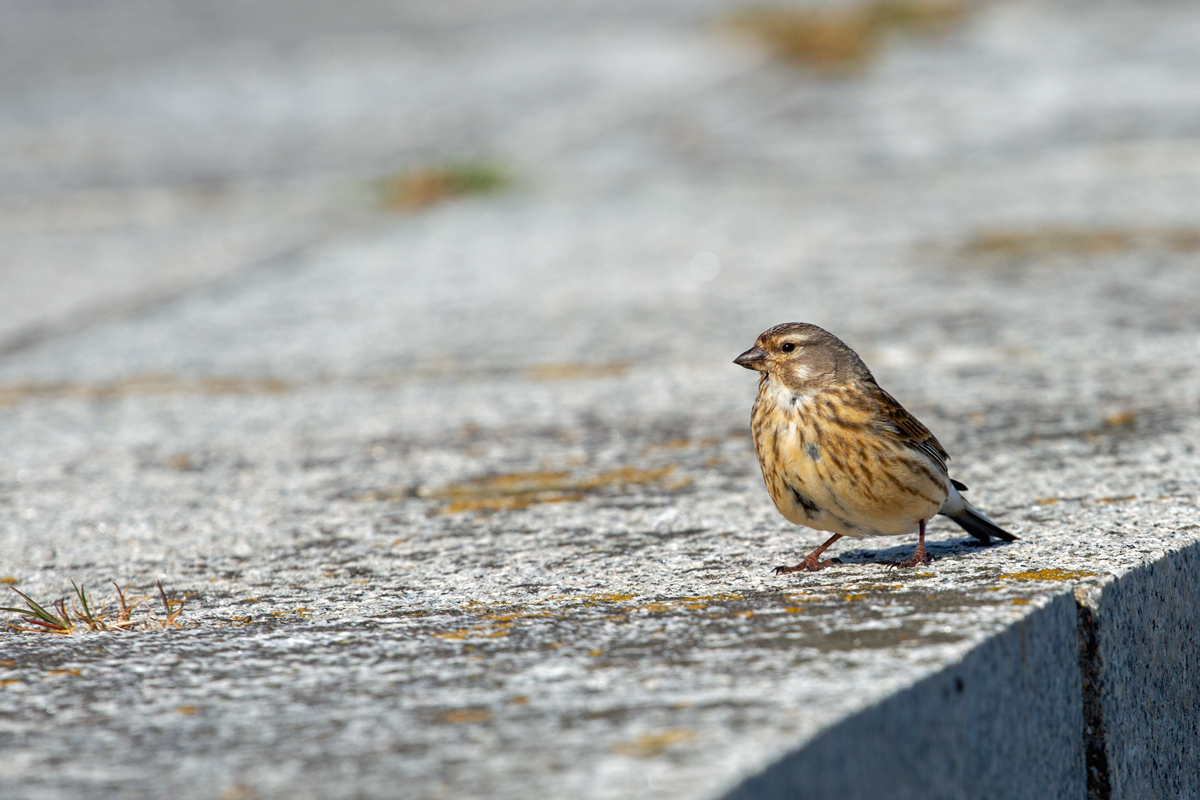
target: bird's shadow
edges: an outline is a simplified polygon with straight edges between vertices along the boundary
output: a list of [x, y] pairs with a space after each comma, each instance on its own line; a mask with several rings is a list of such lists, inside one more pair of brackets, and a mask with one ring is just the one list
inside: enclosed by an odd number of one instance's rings
[[[868, 564], [886, 565], [890, 562], [901, 561], [912, 556], [916, 549], [916, 541], [881, 549], [872, 548], [865, 542], [854, 549], [830, 554], [838, 563], [863, 565]], [[987, 545], [970, 536], [959, 539], [932, 541], [926, 540], [926, 552], [937, 559], [970, 554], [982, 548], [998, 547], [1009, 543], [994, 539], [991, 545]]]

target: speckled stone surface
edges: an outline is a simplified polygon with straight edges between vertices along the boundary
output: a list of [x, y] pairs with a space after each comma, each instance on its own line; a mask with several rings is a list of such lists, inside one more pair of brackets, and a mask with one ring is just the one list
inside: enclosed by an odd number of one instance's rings
[[[0, 632], [0, 796], [19, 798], [698, 798], [778, 796], [963, 797], [1064, 796], [1092, 796], [1194, 791], [1195, 718], [1164, 710], [1194, 701], [1195, 560], [1200, 512], [1200, 98], [1194, 81], [1200, 15], [1189, 5], [986, 4], [944, 38], [891, 41], [861, 74], [831, 78], [772, 63], [713, 24], [726, 6], [545, 6], [530, 2], [488, 11], [408, 4], [384, 25], [364, 3], [326, 34], [319, 3], [290, 18], [288, 43], [214, 14], [215, 44], [196, 51], [154, 50], [155, 15], [139, 57], [83, 77], [6, 84], [0, 142], [7, 185], [51, 198], [37, 207], [12, 187], [5, 207], [26, 214], [1, 245], [50, 255], [9, 260], [11, 323], [0, 363], [0, 577], [40, 600], [64, 596], [75, 580], [99, 596], [110, 579], [147, 594], [158, 580], [186, 601], [179, 630], [69, 636]], [[887, 389], [936, 432], [974, 503], [1022, 539], [985, 549], [943, 520], [932, 523], [930, 568], [898, 573], [879, 562], [910, 554], [912, 538], [838, 542], [839, 567], [811, 575], [774, 576], [824, 538], [783, 521], [763, 489], [747, 430], [755, 377], [730, 363], [766, 327], [790, 319], [822, 324], [856, 347]], [[197, 179], [209, 169], [256, 198], [205, 219], [211, 230], [270, 243], [158, 276], [153, 259], [206, 237], [190, 211], [107, 225], [99, 239], [56, 230], [56, 204], [80, 181], [122, 192]], [[485, 153], [516, 176], [507, 191], [397, 215], [370, 205], [371, 182], [406, 166]], [[86, 265], [102, 240], [120, 248], [120, 284], [97, 300], [28, 281], [22, 265]], [[82, 147], [63, 130], [106, 130], [110, 148]], [[21, 160], [30, 131], [46, 133], [43, 161]], [[211, 124], [177, 135], [193, 109]]]
[[973, 648], [962, 660], [823, 732], [814, 741], [750, 778], [727, 797], [731, 800], [795, 797], [829, 798], [846, 797], [945, 798], [966, 797], [1087, 797], [1084, 757], [1081, 741], [1082, 694], [1078, 670], [1066, 668], [1078, 659], [1076, 606], [1070, 595], [1061, 595], [1001, 633]]
[[1093, 789], [1108, 789], [1113, 797], [1191, 797], [1200, 792], [1200, 776], [1187, 765], [1195, 764], [1200, 751], [1200, 653], [1195, 635], [1200, 625], [1200, 603], [1197, 598], [1200, 546], [1194, 545], [1169, 552], [1165, 557], [1104, 587], [1102, 591], [1083, 589], [1076, 593], [1093, 626], [1094, 649], [1090, 654], [1098, 704], [1088, 718], [1088, 734], [1096, 740], [1092, 756], [1093, 765], [1107, 767], [1108, 786], [1103, 788], [1099, 773], [1092, 776]]

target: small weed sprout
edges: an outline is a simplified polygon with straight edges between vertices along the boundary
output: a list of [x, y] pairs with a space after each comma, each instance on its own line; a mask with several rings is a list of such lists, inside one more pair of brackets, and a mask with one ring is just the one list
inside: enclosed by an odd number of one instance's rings
[[[156, 616], [151, 609], [149, 596], [137, 598], [127, 598], [128, 585], [123, 589], [114, 582], [116, 601], [114, 606], [102, 603], [98, 605], [87, 593], [85, 587], [78, 586], [72, 580], [73, 596], [59, 599], [46, 608], [18, 589], [11, 587], [25, 602], [25, 608], [0, 607], [0, 611], [19, 615], [20, 621], [7, 623], [9, 627], [22, 632], [69, 634], [89, 632], [109, 632], [133, 630], [159, 630], [182, 627], [179, 620], [184, 604], [183, 600], [169, 598], [160, 581], [156, 582], [164, 616]], [[143, 609], [143, 614], [136, 614], [139, 608]]]
[[465, 162], [461, 163], [446, 163], [413, 170], [388, 179], [384, 182], [382, 192], [384, 205], [390, 208], [410, 211], [430, 206], [449, 199], [466, 195], [491, 193], [504, 187], [508, 182], [508, 177], [498, 166], [485, 162]]

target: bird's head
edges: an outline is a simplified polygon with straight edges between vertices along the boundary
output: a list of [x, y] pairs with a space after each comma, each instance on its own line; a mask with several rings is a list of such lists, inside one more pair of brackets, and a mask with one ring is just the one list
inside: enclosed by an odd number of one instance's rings
[[846, 383], [870, 373], [856, 353], [837, 337], [817, 326], [806, 323], [786, 323], [772, 327], [760, 335], [753, 346], [733, 360], [735, 364], [769, 375], [793, 389], [809, 388], [819, 384], [831, 384]]

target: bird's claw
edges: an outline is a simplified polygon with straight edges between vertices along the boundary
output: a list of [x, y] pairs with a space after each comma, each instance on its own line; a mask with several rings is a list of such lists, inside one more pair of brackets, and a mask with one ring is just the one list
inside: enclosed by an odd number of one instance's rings
[[926, 565], [931, 564], [938, 559], [924, 551], [904, 560], [883, 562], [885, 566], [891, 569], [902, 569], [914, 567], [920, 565]]

